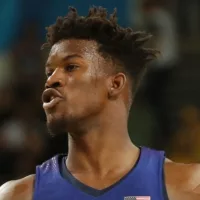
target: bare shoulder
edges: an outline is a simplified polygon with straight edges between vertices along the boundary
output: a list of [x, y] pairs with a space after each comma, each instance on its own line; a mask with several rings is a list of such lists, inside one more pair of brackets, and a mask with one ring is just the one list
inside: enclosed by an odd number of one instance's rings
[[0, 187], [0, 200], [32, 200], [35, 175], [31, 175], [24, 178], [18, 180], [10, 181], [4, 184]]
[[167, 190], [174, 191], [181, 191], [186, 194], [197, 195], [199, 200], [200, 198], [200, 164], [187, 164], [177, 163], [170, 160], [166, 159], [165, 164], [165, 177], [167, 188]]

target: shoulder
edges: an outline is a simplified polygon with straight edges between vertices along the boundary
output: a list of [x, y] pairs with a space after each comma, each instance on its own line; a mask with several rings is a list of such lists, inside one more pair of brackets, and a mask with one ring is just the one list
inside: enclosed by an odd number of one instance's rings
[[165, 179], [167, 187], [167, 189], [171, 188], [175, 190], [181, 191], [192, 194], [199, 194], [199, 197], [198, 197], [200, 200], [200, 164], [183, 164], [174, 162], [166, 159], [164, 169], [165, 167]]
[[0, 187], [0, 200], [32, 200], [35, 175], [31, 175], [24, 178], [18, 180], [10, 181], [4, 184]]

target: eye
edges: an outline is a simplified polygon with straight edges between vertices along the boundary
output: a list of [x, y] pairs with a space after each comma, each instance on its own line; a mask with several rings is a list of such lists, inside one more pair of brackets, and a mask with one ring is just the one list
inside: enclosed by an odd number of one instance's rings
[[67, 65], [65, 68], [65, 69], [67, 72], [71, 72], [78, 68], [78, 66], [74, 64], [70, 64], [71, 65]]
[[54, 72], [49, 72], [51, 71], [47, 72], [46, 73], [47, 78], [49, 78], [52, 74]]

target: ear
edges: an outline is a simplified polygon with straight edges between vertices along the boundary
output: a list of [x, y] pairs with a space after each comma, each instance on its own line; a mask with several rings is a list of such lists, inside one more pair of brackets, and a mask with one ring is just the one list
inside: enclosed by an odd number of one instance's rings
[[111, 77], [111, 81], [109, 85], [108, 92], [109, 99], [110, 98], [115, 98], [122, 93], [123, 90], [126, 84], [127, 80], [126, 75], [123, 73], [119, 73], [115, 74], [115, 75]]

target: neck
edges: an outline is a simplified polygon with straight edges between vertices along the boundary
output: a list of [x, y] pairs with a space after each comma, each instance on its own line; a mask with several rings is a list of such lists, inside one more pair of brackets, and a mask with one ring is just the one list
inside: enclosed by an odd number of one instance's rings
[[137, 160], [139, 155], [139, 151], [137, 147], [133, 145], [129, 137], [127, 126], [127, 117], [121, 113], [112, 112], [108, 112], [106, 117], [100, 117], [101, 121], [95, 124], [93, 120], [92, 126], [86, 126], [91, 128], [85, 131], [84, 134], [70, 133], [69, 136], [69, 148], [67, 161], [67, 165], [68, 169], [72, 172], [91, 172], [101, 174], [106, 173], [111, 170], [120, 167], [122, 162], [124, 165], [133, 166]]

